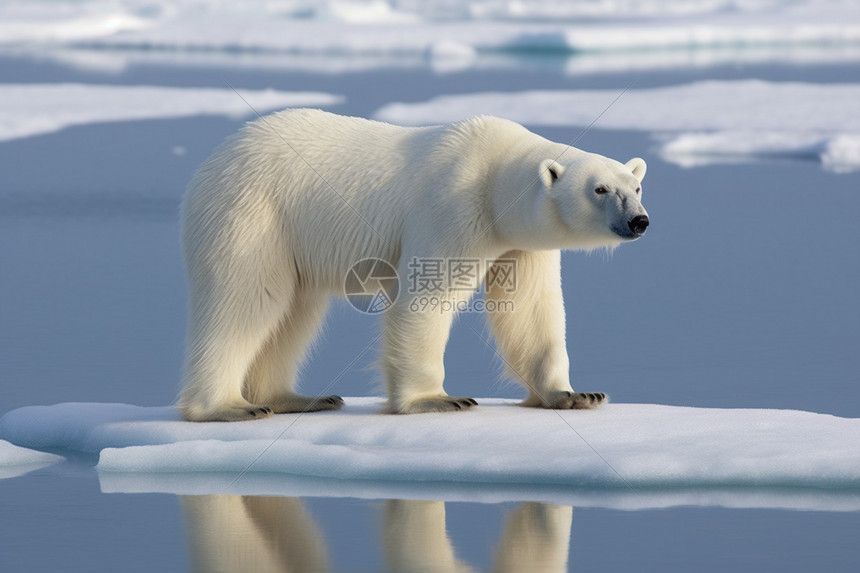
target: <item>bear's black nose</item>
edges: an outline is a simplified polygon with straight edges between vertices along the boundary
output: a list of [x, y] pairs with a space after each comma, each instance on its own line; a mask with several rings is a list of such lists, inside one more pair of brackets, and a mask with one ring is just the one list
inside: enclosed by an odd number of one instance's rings
[[642, 235], [645, 231], [649, 224], [649, 220], [648, 216], [644, 215], [640, 215], [635, 217], [627, 223], [630, 231], [637, 235]]

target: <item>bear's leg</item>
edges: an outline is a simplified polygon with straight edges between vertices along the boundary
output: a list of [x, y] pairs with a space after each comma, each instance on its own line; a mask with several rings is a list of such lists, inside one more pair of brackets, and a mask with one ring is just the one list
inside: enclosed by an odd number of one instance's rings
[[388, 388], [388, 410], [393, 413], [420, 413], [464, 410], [478, 404], [473, 398], [448, 396], [443, 388], [444, 374], [443, 356], [455, 312], [437, 307], [417, 311], [412, 303], [414, 299], [403, 296], [386, 312], [381, 364]]
[[263, 344], [267, 333], [237, 332], [214, 332], [208, 336], [195, 336], [189, 344], [189, 355], [186, 360], [185, 373], [185, 385], [180, 396], [178, 406], [185, 419], [191, 421], [238, 421], [265, 418], [273, 413], [271, 409], [263, 405], [254, 404], [245, 399], [242, 393], [244, 379], [255, 355]]
[[256, 359], [246, 381], [245, 392], [250, 401], [270, 407], [275, 414], [339, 409], [344, 404], [340, 396], [314, 397], [302, 396], [294, 392], [298, 372], [307, 350], [320, 328], [328, 303], [328, 294], [301, 290], [296, 293], [289, 310]]
[[605, 403], [608, 397], [601, 393], [578, 393], [573, 391], [569, 381], [569, 360], [565, 343], [565, 317], [560, 275], [560, 251], [511, 251], [499, 258], [496, 265], [508, 265], [516, 275], [516, 284], [512, 288], [511, 283], [497, 280], [501, 275], [491, 270], [487, 279], [487, 315], [499, 352], [506, 364], [509, 374], [528, 389], [529, 395], [522, 405], [558, 409], [589, 409]]
[[255, 254], [249, 257], [232, 256], [232, 251], [223, 248], [217, 265], [213, 265], [198, 273], [190, 273], [189, 326], [185, 366], [185, 384], [179, 399], [179, 408], [185, 418], [192, 421], [237, 421], [265, 418], [273, 413], [266, 405], [249, 402], [243, 393], [245, 381], [255, 359], [278, 327], [294, 295], [296, 281], [278, 252]]

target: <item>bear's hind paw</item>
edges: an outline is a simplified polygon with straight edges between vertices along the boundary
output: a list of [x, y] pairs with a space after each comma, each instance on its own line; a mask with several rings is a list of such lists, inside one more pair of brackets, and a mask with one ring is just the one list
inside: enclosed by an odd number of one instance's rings
[[237, 407], [221, 409], [202, 416], [195, 416], [191, 417], [186, 415], [186, 419], [202, 422], [223, 422], [244, 421], [264, 419], [272, 416], [274, 412], [271, 408], [250, 405], [247, 407]]
[[478, 404], [474, 399], [466, 397], [439, 396], [438, 397], [416, 400], [398, 412], [410, 414], [417, 413], [447, 412], [452, 411], [467, 410]]
[[303, 396], [293, 394], [276, 397], [268, 402], [276, 414], [315, 412], [329, 410], [337, 410], [343, 407], [345, 401], [341, 397], [336, 395], [315, 397]]
[[553, 394], [549, 396], [544, 406], [553, 409], [592, 409], [602, 405], [608, 402], [608, 396], [603, 393], [581, 393], [577, 392], [561, 391]]

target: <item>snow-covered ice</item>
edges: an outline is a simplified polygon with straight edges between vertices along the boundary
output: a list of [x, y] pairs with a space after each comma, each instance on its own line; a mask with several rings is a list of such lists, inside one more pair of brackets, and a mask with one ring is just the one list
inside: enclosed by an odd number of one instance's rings
[[18, 476], [40, 468], [58, 463], [64, 460], [62, 456], [21, 447], [12, 444], [4, 440], [0, 439], [0, 479], [5, 479]]
[[[623, 90], [573, 90], [477, 93], [442, 96], [424, 102], [388, 104], [376, 112], [377, 119], [401, 124], [422, 125], [454, 121], [480, 114], [503, 117], [528, 125], [584, 127], [595, 121], [594, 128], [648, 131], [658, 136], [663, 157], [685, 166], [754, 156], [808, 157], [820, 160], [826, 168], [836, 171], [860, 169], [860, 83], [824, 84], [738, 80], [734, 81], [706, 81], [674, 86]], [[571, 141], [577, 133], [571, 132]]]
[[795, 2], [732, 2], [732, 9], [720, 2], [614, 2], [564, 3], [528, 0], [512, 3], [475, 0], [468, 2], [387, 2], [379, 0], [308, 0], [292, 2], [251, 1], [238, 4], [217, 0], [191, 1], [86, 0], [72, 5], [61, 2], [33, 3], [19, 0], [3, 4], [0, 44], [35, 42], [78, 43], [86, 40], [93, 45], [168, 48], [380, 52], [423, 51], [440, 41], [456, 41], [480, 49], [560, 49], [573, 52], [688, 47], [773, 44], [784, 45], [820, 43], [830, 45], [860, 42], [860, 24], [850, 17], [860, 14], [857, 6], [836, 0], [803, 0]]
[[[683, 488], [687, 504], [711, 498], [706, 492], [736, 488], [816, 488], [815, 501], [793, 501], [819, 507], [819, 501], [835, 498], [830, 505], [860, 507], [860, 420], [798, 411], [750, 409], [710, 409], [654, 405], [612, 404], [594, 411], [555, 411], [521, 408], [511, 400], [485, 399], [469, 413], [396, 416], [381, 414], [382, 398], [347, 398], [343, 411], [276, 416], [267, 420], [237, 423], [190, 423], [182, 421], [174, 409], [113, 404], [75, 403], [19, 408], [0, 418], [0, 438], [23, 447], [99, 455], [98, 467], [105, 490], [173, 489], [178, 492], [211, 488], [228, 489], [241, 473], [255, 491], [271, 491], [274, 474], [308, 493], [325, 489], [322, 484], [337, 484], [350, 495], [371, 495], [383, 484], [424, 484], [423, 493], [455, 486], [484, 491], [493, 500], [530, 494], [557, 499], [559, 491], [587, 490], [608, 492], [618, 505], [661, 502], [635, 502], [635, 492]], [[774, 504], [754, 497], [748, 503]]]
[[100, 471], [99, 477], [102, 493], [162, 493], [182, 495], [232, 494], [270, 496], [381, 499], [403, 499], [482, 503], [539, 502], [564, 505], [632, 510], [654, 509], [687, 506], [828, 511], [860, 511], [860, 492], [855, 488], [827, 488], [714, 486], [700, 487], [687, 486], [639, 488], [594, 488], [541, 484], [498, 484], [413, 481], [407, 482], [334, 479], [288, 475], [280, 473], [245, 473], [238, 480], [236, 472], [195, 472], [187, 473], [145, 472], [141, 473]]
[[262, 113], [286, 107], [327, 106], [339, 103], [343, 99], [336, 95], [314, 92], [288, 92], [272, 90], [251, 90], [239, 89], [240, 96], [230, 88], [195, 88], [77, 84], [0, 84], [0, 141], [51, 133], [72, 126], [106, 122], [175, 118], [202, 115], [223, 115], [235, 117], [253, 116], [255, 111]]
[[[472, 0], [463, 2], [387, 2], [380, 0], [299, 0], [283, 2], [252, 1], [233, 4], [219, 0], [154, 1], [126, 0], [89, 0], [73, 3], [10, 1], [0, 7], [0, 45], [16, 48], [72, 48], [101, 52], [82, 57], [78, 64], [114, 68], [144, 52], [164, 63], [178, 63], [188, 56], [198, 60], [200, 52], [262, 54], [386, 55], [375, 63], [385, 65], [405, 55], [426, 55], [432, 60], [474, 52], [642, 53], [652, 52], [647, 61], [654, 66], [656, 51], [671, 59], [671, 51], [720, 52], [733, 49], [732, 61], [746, 61], [747, 50], [771, 46], [768, 59], [783, 60], [785, 53], [803, 59], [806, 50], [816, 51], [821, 61], [858, 61], [858, 50], [843, 51], [860, 43], [860, 5], [836, 0], [800, 0], [792, 2], [773, 0], [675, 2], [668, 0], [646, 2], [601, 0], [578, 2]], [[72, 62], [74, 56], [57, 50], [53, 54]], [[280, 65], [302, 65], [296, 60], [280, 59]]]

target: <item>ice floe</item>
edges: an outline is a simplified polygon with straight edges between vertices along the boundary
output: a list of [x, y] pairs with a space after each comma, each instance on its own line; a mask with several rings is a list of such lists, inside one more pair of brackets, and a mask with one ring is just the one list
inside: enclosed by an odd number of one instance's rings
[[62, 456], [21, 447], [12, 444], [4, 440], [0, 439], [0, 479], [16, 477], [37, 469], [58, 463], [64, 460]]
[[710, 409], [654, 405], [614, 404], [592, 411], [555, 411], [521, 408], [510, 400], [483, 399], [480, 407], [469, 413], [396, 416], [381, 414], [382, 398], [349, 398], [342, 412], [279, 415], [266, 420], [238, 423], [190, 423], [182, 421], [172, 407], [148, 408], [120, 404], [72, 403], [16, 409], [0, 418], [0, 438], [25, 448], [99, 454], [98, 469], [104, 473], [173, 473], [282, 474], [296, 477], [391, 482], [413, 482], [627, 489], [651, 488], [766, 487], [860, 488], [860, 420], [798, 411], [750, 409]]
[[[651, 66], [676, 60], [673, 51], [714, 52], [719, 60], [729, 53], [731, 61], [747, 61], [747, 55], [760, 60], [763, 54], [757, 49], [769, 47], [767, 59], [804, 58], [807, 50], [815, 51], [820, 61], [857, 60], [858, 50], [844, 51], [860, 43], [860, 6], [835, 0], [696, 2], [615, 2], [607, 0], [569, 3], [532, 0], [513, 2], [474, 0], [463, 2], [405, 2], [325, 0], [227, 3], [216, 0], [179, 2], [123, 0], [88, 0], [73, 4], [15, 0], [0, 7], [0, 46], [19, 48], [65, 48], [51, 54], [78, 65], [116, 69], [145, 54], [147, 58], [168, 64], [200, 59], [203, 52], [223, 61], [222, 54], [251, 54], [243, 63], [255, 65], [260, 54], [266, 65], [305, 67], [304, 60], [296, 55], [377, 56], [376, 65], [393, 65], [404, 56], [426, 56], [431, 61], [450, 59], [454, 45], [457, 60], [465, 51], [483, 54], [551, 52], [570, 54], [650, 53], [646, 61]], [[635, 58], [620, 60], [634, 67], [643, 60]], [[477, 57], [477, 65], [498, 63]], [[272, 54], [293, 56], [272, 58]]]
[[234, 117], [254, 116], [255, 111], [262, 113], [286, 107], [327, 106], [339, 103], [343, 99], [333, 94], [313, 92], [288, 92], [272, 90], [238, 90], [239, 95], [231, 88], [195, 88], [77, 84], [0, 84], [0, 141], [51, 133], [72, 126], [108, 122], [175, 118], [202, 115], [224, 115]]
[[419, 125], [455, 121], [478, 114], [503, 117], [528, 125], [584, 127], [594, 122], [594, 128], [648, 131], [658, 137], [662, 154], [666, 159], [687, 166], [760, 156], [800, 157], [817, 158], [826, 168], [836, 171], [848, 171], [860, 168], [860, 83], [821, 84], [751, 80], [733, 81], [706, 81], [675, 86], [636, 89], [499, 92], [441, 96], [424, 102], [387, 104], [375, 114], [378, 119], [400, 124]]

